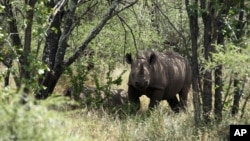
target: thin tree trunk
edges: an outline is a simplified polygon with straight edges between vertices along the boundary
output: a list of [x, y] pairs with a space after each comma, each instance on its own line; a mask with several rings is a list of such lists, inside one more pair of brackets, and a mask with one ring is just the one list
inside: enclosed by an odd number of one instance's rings
[[209, 122], [210, 120], [210, 115], [212, 108], [212, 90], [211, 92], [212, 86], [212, 78], [211, 71], [207, 70], [206, 70], [204, 75], [203, 86], [202, 98], [203, 106], [203, 115], [205, 122]]
[[[205, 70], [203, 77], [203, 90], [202, 94], [203, 110], [203, 115], [204, 119], [206, 122], [210, 120], [210, 113], [212, 109], [212, 74], [211, 70]], [[211, 54], [211, 19], [207, 17], [206, 17], [202, 19], [204, 19], [204, 57], [206, 61], [210, 61], [208, 60], [211, 59], [210, 52]]]
[[[21, 40], [19, 35], [18, 32], [17, 23], [14, 15], [12, 9], [12, 3], [11, 5], [10, 1], [5, 1], [0, 4], [3, 4], [5, 7], [4, 11], [8, 19], [8, 33], [11, 40], [11, 47], [13, 47], [13, 52], [11, 53], [15, 54], [11, 56], [6, 56], [4, 59], [4, 63], [7, 67], [8, 68], [7, 75], [5, 77], [5, 86], [8, 86], [9, 84], [9, 82], [10, 70], [9, 70], [12, 66], [13, 59], [15, 55], [19, 55], [21, 54], [20, 49], [21, 51], [22, 45]], [[16, 85], [19, 89], [20, 87], [20, 82], [16, 77], [15, 79]], [[17, 52], [16, 53], [14, 48], [17, 48]]]
[[[234, 116], [238, 113], [239, 109], [239, 104], [242, 93], [241, 89], [240, 88], [240, 81], [238, 77], [237, 72], [234, 74], [236, 74], [234, 80], [234, 88], [235, 86], [234, 94], [234, 98], [233, 105], [231, 111], [232, 116]], [[234, 44], [238, 45], [237, 44], [241, 41], [239, 40], [244, 34], [243, 35], [244, 19], [244, 10], [241, 10], [239, 14], [239, 18], [236, 26], [237, 30], [236, 31], [236, 41], [235, 39]], [[244, 9], [244, 0], [241, 0], [239, 1], [240, 9]]]
[[[222, 119], [222, 107], [223, 109], [222, 100], [223, 83], [222, 76], [222, 69], [223, 67], [220, 63], [215, 69], [214, 75], [215, 79], [215, 97], [214, 108], [215, 118], [219, 123]], [[225, 15], [227, 15], [230, 7], [228, 2], [226, 1], [221, 1], [219, 4], [224, 6], [219, 12], [216, 18], [215, 23], [217, 34], [217, 43], [223, 50], [225, 49], [224, 38], [224, 34], [223, 32], [225, 28], [225, 22], [224, 24]]]
[[230, 74], [229, 83], [224, 95], [223, 103], [222, 104], [222, 108], [224, 108], [224, 106], [227, 102], [227, 100], [230, 94], [230, 90], [233, 82], [234, 81], [233, 78], [233, 72], [230, 72]]
[[247, 108], [247, 103], [250, 98], [250, 94], [249, 92], [243, 104], [241, 112], [241, 116], [239, 117], [243, 118], [245, 112], [246, 106]]
[[7, 67], [7, 71], [4, 77], [4, 87], [10, 86], [9, 85], [10, 71], [10, 69], [12, 67]]
[[[36, 0], [31, 0], [29, 1], [25, 1], [25, 4], [28, 6], [30, 6], [26, 12], [26, 17], [25, 17], [27, 21], [27, 25], [25, 29], [24, 37], [24, 41], [23, 52], [20, 58], [21, 67], [20, 69], [20, 73], [21, 79], [25, 80], [24, 81], [24, 82], [30, 79], [31, 78], [29, 69], [26, 69], [30, 67], [29, 57], [31, 50], [32, 31], [33, 20], [34, 14], [34, 7], [36, 3]], [[27, 85], [25, 85], [24, 91], [25, 93], [29, 93], [29, 89]]]
[[217, 66], [214, 73], [215, 75], [215, 89], [214, 108], [215, 118], [219, 123], [222, 119], [222, 93], [223, 87], [222, 89], [223, 84], [222, 79], [222, 65], [218, 65], [220, 66]]
[[189, 9], [198, 3], [198, 0], [193, 1], [191, 6], [190, 2], [189, 4], [189, 0], [185, 0], [186, 9], [189, 17], [189, 22], [190, 32], [192, 44], [192, 83], [193, 95], [194, 113], [194, 118], [196, 126], [198, 126], [201, 120], [201, 111], [200, 92], [198, 84], [199, 84], [199, 77], [198, 60], [198, 52], [197, 54], [198, 48], [198, 35], [199, 31], [198, 20], [198, 7], [194, 8], [192, 12], [191, 9]]
[[239, 104], [241, 96], [240, 83], [239, 79], [237, 78], [235, 78], [234, 81], [234, 88], [235, 88], [234, 92], [234, 96], [233, 105], [231, 111], [232, 116], [234, 116], [238, 113], [239, 109]]
[[[204, 45], [203, 43], [204, 49], [204, 57], [206, 61], [211, 61], [212, 59], [211, 54], [213, 50], [214, 45], [211, 45], [215, 43], [216, 39], [216, 31], [214, 23], [215, 17], [215, 8], [214, 10], [215, 1], [213, 0], [207, 2], [206, 0], [200, 0], [200, 8], [205, 11], [202, 14], [202, 18], [204, 25]], [[203, 80], [203, 90], [202, 94], [203, 108], [203, 115], [205, 122], [209, 122], [210, 120], [210, 115], [212, 108], [212, 70], [206, 70], [204, 71]]]

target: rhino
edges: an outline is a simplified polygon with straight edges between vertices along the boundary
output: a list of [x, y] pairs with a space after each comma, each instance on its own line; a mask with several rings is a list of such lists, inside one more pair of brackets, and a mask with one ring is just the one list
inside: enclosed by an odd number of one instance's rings
[[[129, 75], [128, 84], [128, 97], [129, 101], [135, 103], [139, 104], [139, 98], [141, 95], [145, 95], [150, 98], [150, 102], [149, 107], [153, 107], [162, 100], [166, 100], [173, 111], [178, 113], [181, 109], [185, 111], [185, 107], [187, 106], [187, 102], [188, 94], [191, 84], [192, 80], [192, 76], [191, 67], [187, 59], [175, 52], [171, 51], [162, 52], [150, 51], [146, 51], [139, 53], [135, 59], [133, 59], [131, 54], [127, 53], [125, 57], [128, 64], [130, 64], [131, 70]], [[179, 99], [177, 98], [177, 94], [179, 94]]]

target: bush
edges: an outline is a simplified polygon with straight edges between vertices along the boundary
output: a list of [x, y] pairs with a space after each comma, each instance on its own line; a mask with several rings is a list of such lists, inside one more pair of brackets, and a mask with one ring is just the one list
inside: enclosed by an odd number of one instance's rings
[[19, 101], [21, 99], [18, 95], [22, 94], [18, 93], [5, 89], [1, 90], [0, 113], [1, 117], [0, 126], [1, 131], [0, 134], [0, 140], [8, 141], [12, 141], [16, 140], [21, 141], [41, 141], [48, 140], [46, 141], [67, 140], [75, 140], [69, 136], [67, 137], [65, 136], [65, 132], [62, 132], [66, 125], [62, 115], [58, 112], [48, 110], [43, 104], [34, 104], [35, 102], [30, 99], [25, 105], [21, 105]]

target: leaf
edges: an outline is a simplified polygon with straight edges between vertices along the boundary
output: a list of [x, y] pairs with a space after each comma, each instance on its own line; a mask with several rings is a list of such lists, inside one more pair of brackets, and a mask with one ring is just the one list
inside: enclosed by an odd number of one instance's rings
[[45, 73], [44, 69], [38, 69], [38, 74], [42, 75], [43, 74]]

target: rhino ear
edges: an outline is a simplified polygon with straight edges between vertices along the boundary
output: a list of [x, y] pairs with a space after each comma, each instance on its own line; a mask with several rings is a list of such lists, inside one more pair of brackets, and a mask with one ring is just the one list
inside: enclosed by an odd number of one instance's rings
[[156, 61], [156, 55], [157, 54], [153, 53], [150, 55], [148, 62], [149, 60], [149, 64], [154, 64]]
[[126, 62], [129, 64], [131, 64], [133, 60], [131, 54], [129, 53], [127, 53], [125, 57], [126, 57]]

